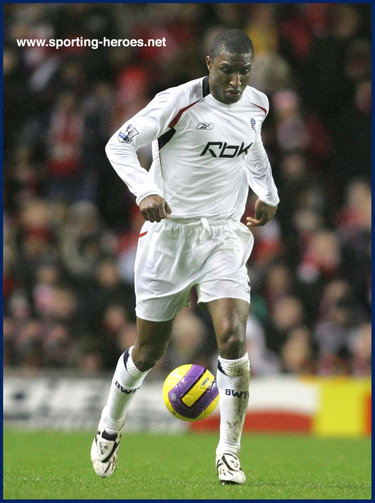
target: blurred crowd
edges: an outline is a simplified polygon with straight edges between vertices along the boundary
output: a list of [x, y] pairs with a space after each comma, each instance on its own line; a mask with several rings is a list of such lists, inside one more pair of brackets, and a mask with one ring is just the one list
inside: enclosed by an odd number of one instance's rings
[[[333, 375], [338, 374], [369, 375], [371, 359], [370, 275], [371, 189], [370, 179], [371, 71], [371, 5], [347, 3], [249, 4], [4, 4], [4, 254], [4, 367], [38, 371], [45, 368], [73, 369], [90, 375], [113, 369], [120, 353], [132, 344], [135, 334], [133, 268], [138, 232], [143, 220], [133, 197], [108, 162], [103, 148], [113, 132], [128, 118], [148, 103], [157, 92], [207, 74], [204, 59], [216, 31], [230, 27], [242, 29], [252, 38], [255, 48], [252, 84], [269, 96], [270, 112], [263, 126], [263, 140], [270, 158], [281, 201], [276, 218], [261, 228], [254, 228], [255, 246], [248, 264], [252, 287], [252, 301], [248, 322], [247, 337], [253, 376], [279, 373]], [[197, 306], [194, 293], [191, 307], [176, 317], [173, 338], [167, 353], [151, 374], [159, 377], [179, 364], [194, 362], [215, 369], [216, 348], [214, 333], [207, 311]], [[21, 38], [166, 38], [166, 47], [128, 48], [18, 48], [15, 40]], [[151, 148], [139, 150], [140, 163], [147, 168], [151, 162]], [[254, 195], [250, 195], [246, 214], [253, 214]]]

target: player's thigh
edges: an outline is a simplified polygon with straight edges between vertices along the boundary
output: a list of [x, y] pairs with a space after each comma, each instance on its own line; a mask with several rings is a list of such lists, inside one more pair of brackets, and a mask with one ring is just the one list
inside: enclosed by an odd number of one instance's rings
[[217, 339], [219, 353], [223, 358], [234, 359], [242, 357], [246, 351], [246, 327], [249, 310], [249, 302], [245, 300], [236, 298], [220, 298], [206, 303], [212, 319]]

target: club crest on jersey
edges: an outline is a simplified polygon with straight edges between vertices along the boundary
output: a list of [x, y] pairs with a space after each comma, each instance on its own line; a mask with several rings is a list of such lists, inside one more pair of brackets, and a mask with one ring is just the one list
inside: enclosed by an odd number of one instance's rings
[[256, 120], [253, 118], [251, 118], [250, 122], [252, 130], [255, 131]]
[[214, 123], [204, 122], [199, 122], [196, 128], [196, 129], [205, 130], [212, 130], [214, 126]]
[[118, 138], [119, 142], [126, 143], [131, 143], [133, 138], [140, 133], [131, 125], [133, 124], [129, 124], [126, 129], [125, 132], [120, 131], [118, 135]]

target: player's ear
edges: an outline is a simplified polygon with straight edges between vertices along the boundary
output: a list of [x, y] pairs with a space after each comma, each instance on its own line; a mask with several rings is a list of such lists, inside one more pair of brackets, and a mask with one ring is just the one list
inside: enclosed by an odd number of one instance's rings
[[211, 70], [212, 63], [211, 60], [210, 56], [206, 56], [206, 65], [209, 71]]

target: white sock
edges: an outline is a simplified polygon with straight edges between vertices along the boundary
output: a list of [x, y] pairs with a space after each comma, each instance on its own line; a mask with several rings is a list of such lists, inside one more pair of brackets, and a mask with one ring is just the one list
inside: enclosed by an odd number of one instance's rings
[[234, 360], [224, 359], [218, 356], [217, 384], [219, 391], [220, 397], [219, 401], [220, 405], [220, 439], [216, 451], [217, 455], [229, 452], [239, 456], [241, 436], [249, 398], [250, 368], [250, 364], [247, 352], [243, 357]]
[[103, 409], [101, 417], [101, 422], [105, 430], [109, 433], [116, 433], [120, 431], [124, 425], [126, 416], [126, 412], [137, 391], [139, 390], [144, 379], [147, 375], [149, 371], [141, 372], [135, 365], [132, 359], [131, 354], [133, 346], [119, 358], [115, 372], [112, 381], [106, 405]]

